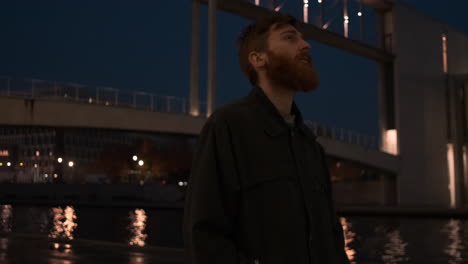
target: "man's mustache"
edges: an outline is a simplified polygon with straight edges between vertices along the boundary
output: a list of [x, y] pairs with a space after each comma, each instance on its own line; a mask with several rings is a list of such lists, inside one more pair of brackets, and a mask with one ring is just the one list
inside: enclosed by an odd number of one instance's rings
[[312, 59], [311, 55], [307, 53], [302, 53], [304, 54], [301, 54], [296, 57], [298, 60], [302, 60], [304, 59], [310, 63], [312, 63]]

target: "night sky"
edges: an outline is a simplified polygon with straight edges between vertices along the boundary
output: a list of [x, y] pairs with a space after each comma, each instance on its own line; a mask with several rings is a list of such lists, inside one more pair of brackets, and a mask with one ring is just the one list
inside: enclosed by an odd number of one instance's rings
[[[22, 78], [32, 78], [81, 83], [94, 86], [106, 86], [124, 90], [136, 90], [188, 98], [189, 90], [191, 0], [97, 1], [86, 0], [78, 1], [26, 1], [16, 0], [0, 2], [0, 75]], [[324, 124], [350, 129], [365, 134], [378, 136], [377, 63], [313, 42], [311, 51], [315, 67], [321, 77], [321, 84], [317, 91], [305, 94], [300, 92], [295, 98], [306, 119], [318, 121]], [[220, 11], [218, 15], [217, 106], [227, 103], [248, 93], [251, 87], [241, 72], [238, 63], [235, 41], [240, 30], [251, 21]], [[440, 21], [468, 34], [468, 23], [465, 15], [468, 8], [468, 1], [409, 0], [404, 2]], [[201, 49], [200, 78], [201, 100], [206, 102], [207, 8], [201, 5]], [[301, 18], [301, 0], [289, 0], [282, 10]], [[376, 18], [364, 9], [367, 30], [372, 30]], [[375, 34], [366, 31], [366, 43], [375, 43]], [[339, 22], [334, 22], [330, 30], [339, 31], [341, 27]], [[339, 8], [329, 10], [330, 17], [337, 16]], [[350, 17], [350, 24], [356, 25], [354, 12]], [[357, 35], [356, 30], [351, 27], [351, 39]], [[312, 16], [316, 1], [311, 1]], [[350, 6], [351, 11], [356, 7]]]

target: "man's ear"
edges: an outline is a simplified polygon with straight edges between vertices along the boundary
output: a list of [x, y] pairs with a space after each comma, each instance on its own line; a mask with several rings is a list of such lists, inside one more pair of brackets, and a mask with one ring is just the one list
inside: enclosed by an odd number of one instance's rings
[[251, 51], [248, 55], [248, 60], [251, 65], [255, 68], [260, 68], [265, 66], [266, 62], [266, 54], [262, 52]]

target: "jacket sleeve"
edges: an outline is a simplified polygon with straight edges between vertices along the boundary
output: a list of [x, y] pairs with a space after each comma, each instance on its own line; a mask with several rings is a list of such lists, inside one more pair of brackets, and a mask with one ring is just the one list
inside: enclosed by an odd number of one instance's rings
[[345, 239], [341, 223], [336, 213], [335, 207], [335, 203], [332, 189], [330, 173], [326, 161], [326, 157], [324, 149], [319, 143], [317, 143], [320, 150], [326, 178], [325, 180], [326, 188], [327, 193], [330, 204], [330, 209], [332, 210], [334, 225], [334, 238], [339, 261], [339, 264], [350, 264], [349, 260], [345, 251], [345, 243], [344, 239]]
[[212, 115], [204, 125], [198, 140], [192, 163], [184, 209], [183, 231], [184, 243], [188, 263], [195, 264], [229, 264], [240, 263], [234, 236], [237, 219], [239, 190], [237, 175], [228, 127], [226, 122], [214, 119]]

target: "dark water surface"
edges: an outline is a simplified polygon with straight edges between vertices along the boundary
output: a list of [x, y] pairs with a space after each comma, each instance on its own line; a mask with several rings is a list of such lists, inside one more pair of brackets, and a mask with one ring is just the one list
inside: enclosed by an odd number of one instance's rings
[[[182, 233], [182, 210], [178, 209], [110, 208], [97, 208], [73, 206], [41, 207], [34, 207], [4, 205], [0, 207], [0, 263], [63, 263], [67, 264], [80, 263], [181, 263]], [[340, 217], [347, 243], [345, 249], [352, 263], [468, 263], [468, 221], [464, 219], [384, 217]]]

